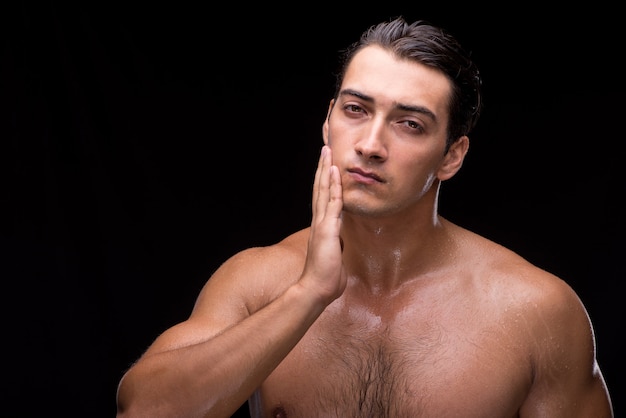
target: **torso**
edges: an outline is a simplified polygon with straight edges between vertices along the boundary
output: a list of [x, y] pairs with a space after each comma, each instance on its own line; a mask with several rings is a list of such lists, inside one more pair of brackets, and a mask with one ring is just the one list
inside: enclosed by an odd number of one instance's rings
[[[250, 399], [253, 417], [373, 417], [377, 418], [392, 417], [515, 417], [532, 383], [532, 370], [527, 338], [532, 331], [527, 328], [521, 294], [527, 295], [525, 285], [491, 277], [481, 277], [484, 267], [471, 271], [446, 271], [431, 277], [421, 277], [407, 283], [394, 294], [364, 295], [355, 284], [349, 285], [344, 294], [327, 308], [295, 348]], [[503, 249], [505, 257], [511, 256]]]

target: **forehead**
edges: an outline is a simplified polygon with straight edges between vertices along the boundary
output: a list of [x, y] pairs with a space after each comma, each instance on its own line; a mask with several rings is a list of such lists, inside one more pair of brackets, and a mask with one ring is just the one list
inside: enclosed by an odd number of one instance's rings
[[451, 91], [451, 82], [443, 72], [415, 61], [396, 57], [391, 53], [379, 46], [373, 45], [364, 48], [356, 53], [346, 70], [342, 84], [341, 89], [353, 89], [373, 98], [377, 103], [386, 104], [403, 104], [427, 107], [439, 117], [446, 115]]

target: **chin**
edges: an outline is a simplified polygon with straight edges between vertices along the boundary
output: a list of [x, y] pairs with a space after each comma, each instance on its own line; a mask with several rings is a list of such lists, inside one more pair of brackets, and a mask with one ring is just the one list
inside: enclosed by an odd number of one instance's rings
[[343, 208], [343, 212], [359, 216], [378, 217], [386, 215], [389, 213], [389, 207], [383, 204], [374, 204], [362, 201], [352, 201], [352, 202], [344, 200]]

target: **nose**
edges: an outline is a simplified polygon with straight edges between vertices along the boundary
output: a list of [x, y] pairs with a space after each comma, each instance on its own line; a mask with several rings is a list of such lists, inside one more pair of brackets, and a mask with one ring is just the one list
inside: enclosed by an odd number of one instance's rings
[[361, 157], [372, 162], [381, 162], [387, 159], [387, 145], [385, 139], [384, 124], [379, 122], [373, 122], [362, 134], [362, 135], [355, 144], [355, 152]]

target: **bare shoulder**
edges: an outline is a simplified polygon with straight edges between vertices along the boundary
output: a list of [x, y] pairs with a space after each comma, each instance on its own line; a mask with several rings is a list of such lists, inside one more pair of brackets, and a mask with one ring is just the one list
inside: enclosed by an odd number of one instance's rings
[[576, 327], [588, 322], [586, 312], [578, 296], [566, 280], [534, 264], [515, 252], [495, 242], [467, 230], [462, 230], [459, 235], [462, 249], [467, 252], [462, 256], [475, 260], [482, 260], [475, 265], [474, 276], [480, 278], [478, 286], [484, 286], [484, 291], [494, 296], [497, 303], [510, 308], [516, 307], [530, 316], [536, 316], [535, 320], [540, 324], [557, 320], [559, 324], [564, 325], [570, 323]]
[[479, 296], [476, 301], [488, 307], [482, 313], [497, 318], [501, 326], [506, 328], [506, 333], [525, 354], [532, 372], [532, 384], [522, 411], [527, 416], [597, 416], [608, 417], [612, 416], [609, 396], [602, 374], [596, 361], [594, 331], [588, 312], [576, 292], [564, 279], [533, 264], [514, 252], [494, 242], [465, 230], [459, 230], [457, 236], [465, 259], [482, 260], [472, 268], [472, 282]]
[[289, 236], [276, 244], [263, 247], [245, 249], [227, 259], [206, 281], [199, 294], [188, 318], [164, 331], [149, 347], [144, 356], [192, 344], [206, 339], [241, 321], [272, 301], [292, 283], [298, 280], [303, 267], [308, 236], [308, 229], [304, 229]]
[[168, 329], [156, 339], [148, 350], [147, 354], [187, 345], [206, 339], [239, 322], [275, 299], [291, 284], [298, 280], [302, 270], [305, 257], [308, 228], [292, 234], [276, 244], [263, 247], [255, 247], [243, 250], [233, 255], [218, 267], [216, 271], [207, 279], [198, 296], [189, 317], [184, 321]]
[[291, 284], [297, 280], [302, 271], [306, 255], [308, 228], [297, 232], [272, 245], [245, 249], [235, 254], [225, 261], [210, 277], [202, 290], [196, 303], [196, 310], [203, 305], [220, 306], [224, 309], [224, 302], [234, 305], [244, 306], [249, 313], [254, 312], [273, 300]]
[[592, 337], [588, 315], [579, 297], [570, 285], [562, 278], [534, 264], [515, 252], [491, 240], [455, 225], [449, 225], [455, 240], [459, 259], [464, 260], [462, 264], [470, 278], [475, 302], [482, 306], [484, 315], [493, 316], [517, 324], [513, 329], [525, 341], [534, 341], [537, 348], [549, 348], [548, 342], [565, 345], [571, 343], [573, 337], [581, 347], [591, 348]]

